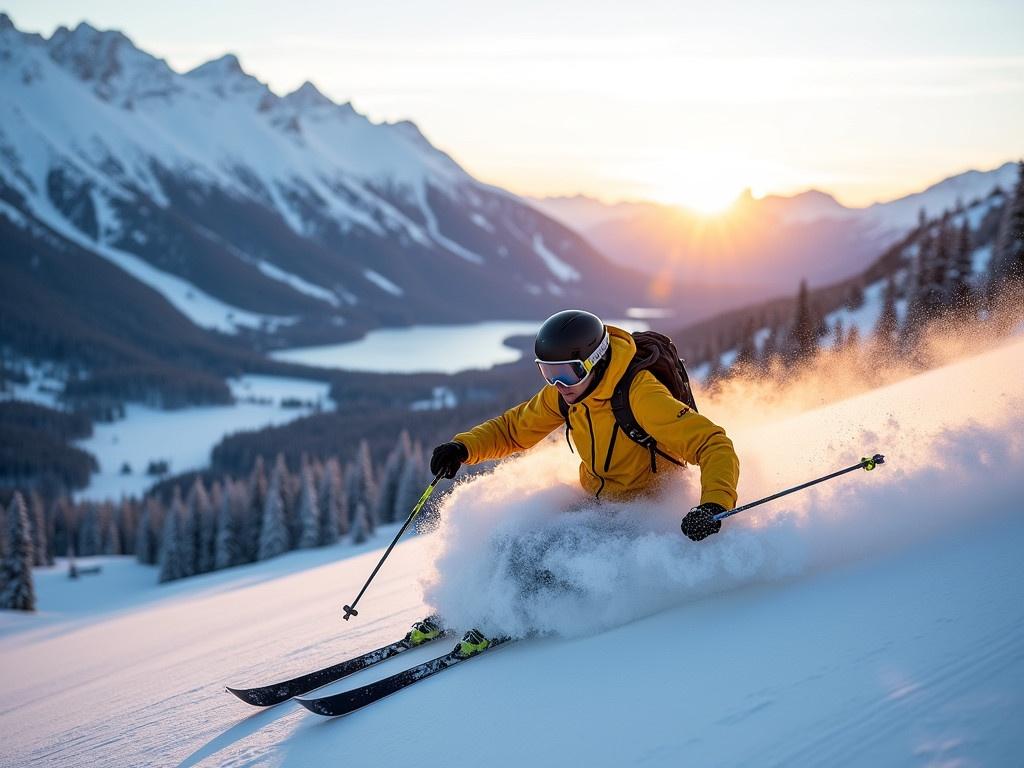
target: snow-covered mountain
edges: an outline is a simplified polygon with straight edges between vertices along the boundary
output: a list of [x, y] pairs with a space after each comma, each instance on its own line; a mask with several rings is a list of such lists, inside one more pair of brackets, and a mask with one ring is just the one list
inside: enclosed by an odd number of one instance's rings
[[334, 103], [309, 82], [284, 97], [274, 93], [229, 54], [181, 75], [116, 31], [100, 31], [85, 23], [57, 30], [49, 39], [19, 31], [7, 15], [0, 15], [0, 88], [5, 106], [0, 118], [0, 217], [41, 241], [67, 241], [107, 261], [162, 294], [176, 308], [201, 326], [229, 332], [241, 327], [273, 329], [306, 339], [353, 335], [373, 326], [534, 316], [567, 304], [586, 302], [610, 310], [646, 301], [645, 278], [610, 264], [578, 235], [503, 190], [478, 182], [409, 122], [373, 123], [347, 103]]
[[[1002, 215], [1014, 185], [1009, 183], [1002, 188], [928, 222], [927, 226], [913, 231], [868, 263], [858, 275], [846, 281], [840, 281], [809, 294], [811, 302], [821, 313], [829, 334], [818, 341], [819, 348], [830, 348], [853, 334], [862, 341], [874, 337], [884, 307], [887, 285], [891, 279], [895, 291], [894, 314], [898, 327], [904, 327], [911, 298], [916, 292], [915, 284], [920, 250], [944, 238], [948, 242], [959, 238], [962, 231], [967, 234], [964, 257], [970, 269], [962, 275], [976, 296], [984, 295]], [[761, 302], [724, 316], [715, 317], [679, 331], [677, 337], [689, 339], [689, 359], [696, 363], [690, 375], [703, 380], [711, 370], [724, 371], [735, 362], [746, 339], [747, 329], [753, 334], [752, 349], [759, 356], [773, 343], [783, 343], [792, 325], [793, 299], [785, 299], [785, 308], [780, 314], [778, 302]], [[961, 276], [958, 268], [945, 264], [944, 286], [952, 275]], [[704, 354], [693, 350], [709, 351], [714, 361], [704, 359]], [[837, 324], [843, 334], [837, 339]]]
[[789, 291], [804, 277], [814, 286], [850, 277], [915, 226], [922, 209], [929, 218], [988, 196], [995, 187], [1012, 188], [1016, 174], [1014, 161], [988, 171], [968, 171], [948, 178], [916, 193], [861, 208], [845, 207], [826, 192], [810, 190], [791, 196], [770, 195], [756, 200], [747, 190], [726, 213], [710, 218], [680, 208], [645, 202], [609, 204], [584, 196], [535, 199], [532, 204], [579, 231], [610, 258], [657, 275], [671, 269], [682, 279], [723, 287], [728, 296], [745, 295], [752, 301], [764, 299], [780, 290]]
[[[397, 546], [349, 623], [341, 621], [340, 606], [356, 593], [395, 528], [383, 529], [371, 544], [299, 551], [271, 560], [158, 586], [154, 569], [123, 558], [101, 558], [102, 573], [70, 581], [64, 565], [35, 569], [39, 614], [0, 613], [0, 648], [6, 692], [0, 707], [4, 765], [160, 766], [320, 766], [340, 755], [348, 765], [407, 765], [435, 759], [493, 766], [827, 766], [1017, 765], [1024, 743], [1017, 721], [1024, 705], [1024, 574], [1019, 564], [1024, 528], [1019, 502], [1024, 472], [1024, 390], [1018, 372], [1024, 365], [1024, 340], [862, 395], [792, 416], [764, 409], [749, 420], [736, 416], [733, 402], [702, 400], [702, 408], [730, 430], [742, 463], [741, 500], [751, 500], [881, 451], [888, 462], [870, 473], [853, 473], [729, 519], [719, 534], [696, 544], [679, 535], [678, 519], [697, 489], [691, 471], [661, 500], [586, 509], [579, 504], [574, 456], [556, 439], [459, 486], [444, 507], [437, 535], [415, 537]], [[507, 645], [340, 720], [325, 721], [290, 702], [260, 712], [233, 698], [223, 687], [261, 684], [307, 672], [392, 641], [433, 607], [460, 624], [480, 622], [484, 631], [556, 630], [558, 635]], [[547, 565], [573, 588], [519, 591], [498, 554], [514, 538], [553, 544]], [[448, 640], [399, 656], [319, 692], [324, 695], [380, 678], [447, 649]], [[950, 407], [950, 392], [971, 407]]]

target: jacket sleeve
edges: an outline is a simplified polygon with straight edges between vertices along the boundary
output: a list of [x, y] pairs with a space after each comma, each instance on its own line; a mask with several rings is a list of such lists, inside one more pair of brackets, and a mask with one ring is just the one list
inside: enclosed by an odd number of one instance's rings
[[657, 440], [660, 449], [686, 462], [700, 466], [702, 491], [700, 503], [715, 502], [730, 510], [736, 505], [739, 462], [732, 443], [723, 429], [673, 397], [669, 391], [653, 374], [645, 370], [638, 374], [631, 387], [630, 402], [634, 415], [641, 426]]
[[564, 423], [557, 402], [558, 394], [554, 387], [546, 386], [530, 400], [508, 410], [500, 416], [489, 420], [457, 435], [452, 439], [465, 445], [469, 455], [467, 463], [472, 464], [504, 457], [531, 447]]

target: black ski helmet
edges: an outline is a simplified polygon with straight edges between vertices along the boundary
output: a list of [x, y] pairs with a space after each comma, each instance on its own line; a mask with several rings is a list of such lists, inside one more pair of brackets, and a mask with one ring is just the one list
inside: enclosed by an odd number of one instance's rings
[[545, 378], [551, 381], [543, 363], [560, 363], [568, 361], [580, 361], [584, 366], [576, 366], [579, 379], [585, 378], [597, 363], [606, 358], [609, 346], [609, 339], [605, 325], [597, 316], [589, 312], [574, 309], [559, 312], [548, 318], [539, 329], [535, 342], [535, 353], [537, 361]]

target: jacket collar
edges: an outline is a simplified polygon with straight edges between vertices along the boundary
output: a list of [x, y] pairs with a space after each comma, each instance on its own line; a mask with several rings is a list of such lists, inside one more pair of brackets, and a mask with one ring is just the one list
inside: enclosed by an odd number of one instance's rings
[[630, 333], [615, 326], [606, 325], [611, 343], [611, 356], [603, 377], [594, 390], [580, 402], [591, 403], [597, 401], [606, 401], [611, 399], [616, 385], [625, 373], [636, 351], [636, 345]]

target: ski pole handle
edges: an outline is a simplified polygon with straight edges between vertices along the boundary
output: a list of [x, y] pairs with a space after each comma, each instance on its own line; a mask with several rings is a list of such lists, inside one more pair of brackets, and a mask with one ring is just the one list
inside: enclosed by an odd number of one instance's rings
[[389, 555], [413, 520], [419, 513], [433, 492], [443, 473], [439, 471], [419, 499], [405, 522], [388, 547], [351, 605], [343, 605], [343, 618], [347, 621], [352, 616], [357, 616], [358, 612], [355, 607]]
[[871, 471], [877, 466], [885, 463], [885, 457], [881, 454], [876, 454], [870, 457], [863, 457], [859, 463], [824, 476], [793, 487], [736, 508], [715, 515], [713, 520], [721, 520], [760, 505], [767, 502], [850, 472], [860, 469]]

